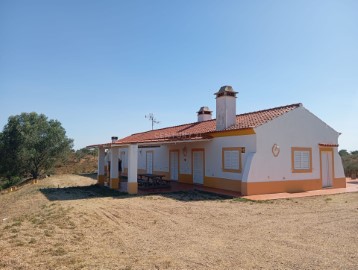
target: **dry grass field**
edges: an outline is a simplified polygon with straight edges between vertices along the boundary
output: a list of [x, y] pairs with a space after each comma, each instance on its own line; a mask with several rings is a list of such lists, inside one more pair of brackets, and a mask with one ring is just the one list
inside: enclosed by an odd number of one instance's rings
[[200, 192], [186, 192], [162, 195], [138, 196], [129, 196], [94, 186], [94, 180], [88, 177], [72, 175], [61, 175], [41, 180], [38, 184], [26, 186], [16, 192], [0, 195], [0, 269], [258, 269], [358, 269], [358, 193], [261, 202], [227, 199]]

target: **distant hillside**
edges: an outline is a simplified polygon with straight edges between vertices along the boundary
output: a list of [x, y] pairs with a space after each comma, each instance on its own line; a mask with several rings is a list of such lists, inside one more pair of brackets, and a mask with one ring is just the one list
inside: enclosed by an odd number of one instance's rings
[[96, 151], [84, 149], [80, 149], [75, 152], [71, 153], [67, 160], [62, 162], [62, 163], [55, 166], [54, 173], [57, 174], [73, 174], [88, 173], [92, 173], [97, 171], [97, 155]]

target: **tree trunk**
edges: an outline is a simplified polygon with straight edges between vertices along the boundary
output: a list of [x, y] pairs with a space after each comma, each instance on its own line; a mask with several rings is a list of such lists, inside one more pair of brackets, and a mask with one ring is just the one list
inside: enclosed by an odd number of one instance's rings
[[38, 171], [31, 171], [31, 176], [32, 174], [33, 179], [37, 179], [38, 177]]

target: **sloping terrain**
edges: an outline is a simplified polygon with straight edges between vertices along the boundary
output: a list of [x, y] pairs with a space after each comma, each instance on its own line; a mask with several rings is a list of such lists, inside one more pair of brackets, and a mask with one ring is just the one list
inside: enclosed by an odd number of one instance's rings
[[61, 174], [72, 174], [91, 173], [97, 171], [97, 157], [92, 155], [84, 155], [80, 157], [75, 157], [77, 156], [73, 153], [72, 153], [67, 161], [62, 164], [58, 164], [55, 168], [54, 173], [58, 175]]
[[60, 175], [40, 180], [38, 184], [28, 185], [15, 192], [0, 195], [0, 269], [358, 269], [358, 193], [345, 194], [258, 203], [250, 201], [226, 199], [198, 192], [184, 192], [164, 195], [134, 196], [124, 195], [108, 189], [92, 186], [95, 182], [93, 178], [73, 175]]

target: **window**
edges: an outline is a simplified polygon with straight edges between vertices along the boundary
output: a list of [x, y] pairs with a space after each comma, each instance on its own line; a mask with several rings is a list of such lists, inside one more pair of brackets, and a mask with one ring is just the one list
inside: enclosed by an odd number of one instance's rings
[[237, 147], [233, 147], [231, 148], [223, 148], [222, 151], [222, 168], [224, 172], [233, 172], [240, 173], [241, 171], [241, 156], [242, 148]]
[[305, 173], [312, 172], [312, 149], [310, 148], [293, 147], [292, 150], [292, 172], [295, 173]]

